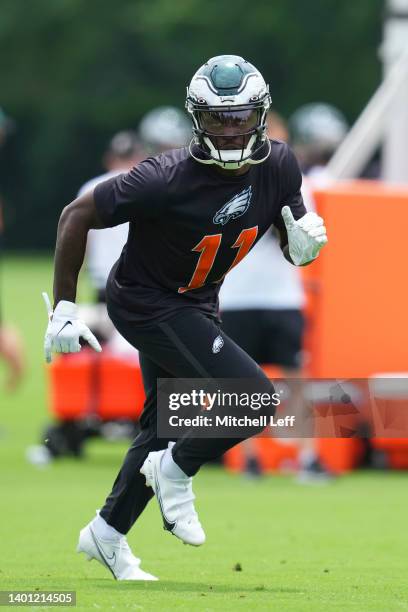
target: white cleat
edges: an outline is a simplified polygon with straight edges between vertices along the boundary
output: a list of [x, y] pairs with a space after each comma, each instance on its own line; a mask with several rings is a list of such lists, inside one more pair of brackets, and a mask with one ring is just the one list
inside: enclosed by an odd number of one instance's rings
[[125, 536], [112, 540], [102, 539], [96, 535], [92, 522], [80, 531], [79, 541], [77, 547], [77, 553], [84, 553], [89, 561], [96, 559], [110, 571], [115, 579], [121, 580], [157, 581], [158, 578], [144, 571], [140, 567], [140, 560], [134, 556], [128, 544]]
[[163, 450], [149, 453], [140, 471], [146, 477], [146, 485], [153, 488], [161, 511], [164, 529], [169, 531], [185, 543], [195, 546], [201, 546], [205, 541], [205, 533], [199, 521], [193, 502], [195, 498], [192, 489], [192, 478], [170, 479], [164, 476], [161, 470], [161, 461], [163, 454], [167, 451]]

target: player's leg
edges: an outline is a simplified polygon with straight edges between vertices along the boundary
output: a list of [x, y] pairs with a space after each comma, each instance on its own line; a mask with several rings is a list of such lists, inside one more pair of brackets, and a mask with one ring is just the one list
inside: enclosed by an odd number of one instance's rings
[[[250, 379], [256, 382], [256, 391], [273, 393], [273, 386], [256, 363], [225, 334], [221, 330], [214, 320], [197, 311], [184, 311], [182, 315], [177, 316], [164, 323], [159, 324], [155, 330], [143, 337], [143, 332], [135, 328], [128, 330], [128, 340], [143, 347], [163, 368], [170, 371], [173, 376], [183, 378]], [[234, 438], [195, 438], [186, 434], [173, 447], [163, 451], [149, 453], [141, 471], [146, 477], [147, 484], [151, 486], [156, 494], [162, 514], [165, 528], [188, 544], [198, 545], [204, 542], [205, 536], [194, 508], [191, 478], [203, 464], [212, 459], [218, 458], [227, 450], [242, 440], [245, 436]], [[221, 350], [213, 351], [214, 344], [221, 340]]]
[[153, 495], [151, 489], [146, 487], [144, 477], [140, 474], [140, 470], [146, 457], [150, 451], [155, 451], [167, 448], [169, 440], [157, 438], [157, 422], [156, 387], [158, 378], [170, 378], [171, 374], [156, 364], [142, 352], [139, 356], [146, 398], [140, 421], [141, 430], [128, 450], [121, 468], [114, 483], [112, 491], [108, 497], [100, 513], [107, 523], [123, 534], [127, 534]]
[[[168, 324], [172, 335], [177, 338], [180, 345], [186, 345], [196, 359], [201, 365], [209, 378], [222, 379], [247, 379], [252, 381], [253, 387], [258, 392], [272, 394], [274, 390], [273, 386], [257, 363], [228, 336], [213, 319], [201, 316], [198, 312], [190, 321], [171, 320]], [[243, 433], [242, 437], [232, 438], [197, 438], [187, 435], [178, 440], [172, 451], [172, 455], [175, 461], [187, 475], [191, 476], [195, 474], [203, 464], [221, 456], [234, 445], [244, 440], [248, 434]], [[223, 345], [219, 353], [213, 353], [211, 349], [214, 340], [217, 335], [222, 337]], [[195, 331], [193, 338], [189, 332], [189, 328], [193, 323]], [[271, 406], [267, 414], [271, 414]]]
[[222, 311], [221, 316], [222, 321], [221, 326], [222, 331], [244, 350], [252, 359], [259, 363], [259, 355], [263, 341], [262, 310], [232, 310]]
[[[255, 362], [223, 333], [213, 319], [196, 310], [186, 309], [168, 321], [147, 327], [142, 327], [118, 320], [114, 321], [119, 331], [128, 341], [142, 352], [166, 374], [162, 377], [199, 378], [248, 378], [260, 380], [264, 390], [271, 390], [271, 384]], [[178, 441], [174, 448], [174, 454], [170, 450], [148, 453], [154, 464], [153, 473], [145, 474], [160, 503], [165, 527], [186, 542], [197, 545], [204, 541], [204, 534], [194, 511], [191, 477], [203, 463], [221, 455], [229, 448], [242, 439], [195, 440], [187, 437], [182, 441]], [[213, 351], [214, 342], [221, 336], [223, 345], [219, 351]], [[161, 469], [161, 462], [164, 457], [165, 474]], [[135, 500], [130, 493], [129, 499]]]
[[89, 560], [95, 558], [111, 571], [114, 577], [121, 580], [153, 580], [156, 578], [140, 569], [140, 560], [133, 555], [127, 543], [125, 536], [154, 494], [151, 488], [146, 486], [145, 479], [140, 473], [140, 469], [149, 452], [167, 447], [168, 440], [158, 440], [156, 436], [156, 381], [158, 377], [171, 377], [169, 373], [156, 365], [141, 352], [139, 355], [146, 397], [144, 408], [141, 419], [141, 431], [132, 444], [127, 453], [121, 468], [103, 508], [97, 515], [81, 532], [77, 550], [86, 554]]
[[[186, 309], [166, 321], [153, 326], [141, 328], [135, 325], [119, 323], [119, 331], [129, 342], [148, 355], [150, 359], [173, 377], [184, 378], [251, 379], [259, 392], [273, 393], [273, 386], [257, 363], [248, 355], [220, 329], [220, 325], [212, 318], [195, 309]], [[178, 454], [180, 448], [186, 449], [188, 444], [198, 449], [195, 468], [187, 470], [190, 475], [198, 471], [199, 465], [220, 456], [226, 451], [244, 438], [213, 439], [209, 438], [192, 441], [191, 437], [185, 436], [178, 441], [173, 450], [173, 455]], [[218, 338], [222, 338], [222, 345], [219, 351], [213, 351], [214, 343]], [[203, 457], [198, 458], [201, 452]]]

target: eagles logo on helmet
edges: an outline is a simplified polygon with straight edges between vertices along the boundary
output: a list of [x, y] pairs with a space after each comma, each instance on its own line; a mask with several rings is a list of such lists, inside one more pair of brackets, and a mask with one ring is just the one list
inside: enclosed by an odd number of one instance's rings
[[[241, 57], [233, 55], [222, 55], [210, 59], [196, 72], [187, 88], [186, 108], [192, 118], [194, 137], [190, 144], [190, 153], [198, 162], [206, 164], [216, 164], [226, 169], [235, 169], [247, 164], [257, 164], [263, 162], [269, 156], [270, 146], [266, 134], [266, 116], [271, 103], [269, 88], [259, 71], [251, 64]], [[198, 147], [199, 155], [196, 155], [192, 145]], [[262, 151], [266, 144], [266, 152]], [[259, 159], [257, 153], [261, 153]]]

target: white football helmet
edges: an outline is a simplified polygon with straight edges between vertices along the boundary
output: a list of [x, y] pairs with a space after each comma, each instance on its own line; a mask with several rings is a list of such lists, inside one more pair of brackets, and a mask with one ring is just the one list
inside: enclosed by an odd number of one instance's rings
[[259, 71], [252, 65], [241, 57], [233, 55], [222, 55], [210, 59], [196, 72], [187, 88], [186, 108], [193, 120], [193, 139], [190, 144], [190, 153], [199, 163], [216, 164], [227, 169], [235, 169], [247, 164], [257, 164], [265, 161], [270, 152], [270, 145], [266, 135], [266, 116], [271, 103], [269, 88]]
[[185, 112], [175, 107], [169, 106], [162, 106], [153, 109], [146, 114], [142, 119], [139, 126], [139, 134], [144, 144], [155, 154], [169, 149], [182, 147], [187, 145], [191, 137], [191, 125]]
[[325, 103], [320, 102], [307, 104], [302, 106], [293, 113], [289, 120], [289, 124], [291, 136], [291, 143], [300, 161], [307, 167], [317, 164], [325, 165], [344, 139], [349, 129], [348, 123], [342, 112], [335, 107]]

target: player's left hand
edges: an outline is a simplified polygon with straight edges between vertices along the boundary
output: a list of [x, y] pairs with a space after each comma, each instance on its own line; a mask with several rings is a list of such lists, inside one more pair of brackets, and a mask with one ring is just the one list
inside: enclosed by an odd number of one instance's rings
[[281, 213], [285, 224], [288, 236], [289, 253], [292, 260], [295, 265], [302, 265], [315, 259], [318, 255], [320, 250], [328, 241], [323, 219], [314, 212], [308, 212], [296, 222], [289, 206], [284, 206]]

